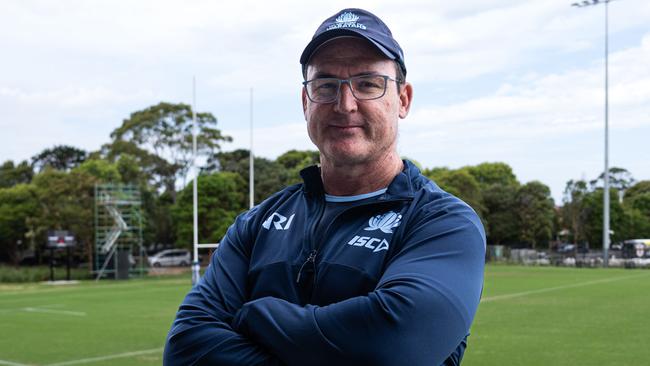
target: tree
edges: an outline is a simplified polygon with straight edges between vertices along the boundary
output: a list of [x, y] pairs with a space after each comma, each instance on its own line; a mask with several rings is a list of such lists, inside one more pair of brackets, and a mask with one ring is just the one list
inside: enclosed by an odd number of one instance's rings
[[[230, 172], [220, 172], [212, 174], [204, 174], [199, 177], [197, 190], [200, 197], [198, 209], [198, 227], [199, 241], [215, 243], [220, 241], [227, 229], [233, 222], [236, 216], [245, 209], [247, 196], [239, 188], [245, 183], [238, 174]], [[193, 241], [193, 193], [192, 184], [188, 184], [179, 194], [178, 198], [172, 209], [176, 230], [177, 246], [189, 248]]]
[[506, 163], [484, 163], [474, 166], [468, 166], [457, 170], [441, 167], [423, 170], [423, 174], [429, 177], [446, 190], [464, 200], [474, 208], [480, 216], [485, 228], [488, 242], [496, 244], [515, 244], [519, 238], [519, 220], [517, 212], [516, 197], [519, 184], [511, 168]]
[[489, 163], [482, 163], [476, 166], [467, 167], [469, 173], [473, 175], [482, 187], [487, 187], [494, 184], [499, 184], [505, 186], [511, 185], [518, 186], [519, 184], [510, 166], [505, 163], [495, 162], [497, 163]]
[[[120, 177], [121, 182], [139, 185], [142, 200], [143, 238], [144, 242], [156, 245], [160, 244], [165, 245], [173, 243], [175, 238], [171, 215], [171, 208], [175, 199], [175, 191], [166, 190], [159, 193], [165, 185], [166, 178], [173, 174], [173, 167], [165, 160], [140, 148], [134, 143], [130, 141], [117, 140], [112, 143], [103, 145], [101, 150], [91, 154], [91, 159], [104, 159], [115, 164]], [[171, 181], [168, 186], [174, 186]]]
[[51, 169], [47, 169], [35, 177], [33, 183], [35, 188], [39, 206], [38, 213], [30, 222], [30, 237], [34, 239], [37, 245], [35, 249], [39, 252], [43, 249], [43, 245], [46, 241], [46, 233], [50, 230], [69, 230], [75, 234], [80, 245], [75, 249], [75, 253], [88, 256], [89, 263], [92, 263], [92, 254], [94, 212], [93, 208], [94, 204], [93, 195], [94, 179], [86, 173], [80, 173], [73, 174]]
[[625, 229], [623, 238], [627, 239], [636, 238], [650, 238], [650, 185], [650, 181], [643, 181], [638, 183], [626, 192], [623, 204], [623, 208], [625, 212]]
[[19, 165], [14, 165], [14, 162], [10, 160], [6, 160], [0, 167], [0, 188], [7, 188], [22, 183], [29, 183], [33, 177], [34, 174], [31, 165], [26, 161], [22, 161]]
[[221, 172], [225, 171], [238, 173], [242, 178], [246, 177], [248, 180], [249, 150], [243, 149], [237, 149], [237, 150], [226, 152], [220, 152], [212, 155], [208, 160], [208, 165], [204, 170], [207, 172]]
[[36, 215], [29, 222], [30, 237], [34, 238], [36, 243], [44, 243], [46, 232], [50, 230], [69, 230], [75, 234], [79, 244], [75, 250], [75, 254], [87, 258], [89, 263], [93, 263], [92, 257], [94, 242], [94, 188], [96, 183], [115, 182], [120, 182], [121, 178], [116, 165], [104, 160], [90, 159], [68, 172], [51, 169], [47, 169], [35, 176], [32, 183], [35, 189], [39, 207]]
[[520, 230], [519, 233], [519, 239], [524, 242], [532, 245], [532, 248], [536, 248], [540, 244], [544, 244], [548, 243], [552, 236], [553, 220], [555, 214], [553, 201], [550, 190], [547, 186], [538, 181], [532, 181], [521, 186], [518, 190], [516, 198]]
[[638, 210], [643, 215], [650, 221], [650, 181], [645, 180], [637, 183], [628, 189], [625, 194], [624, 199], [624, 205]]
[[137, 158], [129, 154], [124, 154], [117, 160], [116, 167], [122, 182], [126, 183], [146, 185], [146, 180], [138, 164]]
[[144, 229], [143, 232], [143, 239], [145, 243], [151, 243], [156, 245], [160, 244], [164, 245], [176, 242], [176, 235], [174, 227], [174, 222], [172, 216], [172, 210], [175, 204], [170, 192], [166, 191], [159, 195], [149, 187], [145, 189], [141, 188], [142, 198], [143, 220]]
[[318, 151], [308, 150], [289, 150], [277, 158], [276, 162], [283, 166], [287, 172], [285, 185], [288, 185], [298, 183], [302, 181], [299, 172], [306, 167], [319, 164], [320, 160], [320, 155]]
[[320, 162], [320, 155], [318, 151], [310, 150], [293, 150], [293, 149], [284, 153], [275, 160], [282, 165], [287, 169], [303, 169], [309, 166], [317, 164]]
[[87, 157], [87, 153], [83, 150], [67, 145], [58, 145], [51, 148], [47, 148], [40, 153], [32, 157], [32, 165], [35, 170], [40, 172], [47, 167], [58, 170], [64, 171], [68, 171], [79, 165], [85, 161]]
[[452, 171], [452, 170], [446, 167], [435, 167], [433, 168], [426, 168], [422, 170], [422, 174], [428, 177], [434, 181], [435, 183], [439, 179], [446, 174], [447, 174]]
[[641, 210], [627, 206], [623, 206], [624, 214], [624, 223], [621, 236], [623, 240], [637, 238], [650, 238], [650, 217], [646, 216]]
[[[611, 186], [610, 191], [610, 228], [613, 232], [610, 238], [614, 242], [650, 234], [650, 181], [643, 181], [635, 183], [631, 175], [626, 169], [613, 167], [609, 170]], [[574, 241], [579, 242], [588, 242], [592, 248], [602, 248], [603, 206], [603, 190], [602, 186], [603, 174], [598, 177], [588, 183], [582, 180], [576, 181], [569, 181], [565, 189], [563, 200], [564, 204], [561, 210], [563, 225], [571, 228]], [[624, 196], [618, 195], [625, 189]], [[623, 202], [616, 198], [623, 196]]]
[[[616, 189], [620, 192], [624, 192], [634, 184], [634, 179], [629, 171], [623, 168], [617, 167], [610, 167], [609, 170], [609, 187]], [[593, 190], [604, 187], [604, 173], [601, 173], [597, 179], [590, 181], [590, 185]]]
[[638, 182], [632, 186], [626, 191], [625, 198], [626, 200], [634, 198], [635, 196], [639, 194], [650, 193], [650, 180], [644, 180]]
[[136, 179], [136, 181], [153, 186], [154, 189], [159, 190], [165, 188], [170, 192], [174, 192], [175, 186], [175, 181], [174, 177], [178, 169], [178, 166], [146, 150], [139, 147], [133, 141], [116, 140], [109, 144], [103, 145], [100, 151], [90, 154], [92, 158], [104, 159], [114, 163], [120, 162], [123, 158], [132, 161], [138, 168], [138, 173], [136, 178], [130, 173], [129, 179]]
[[561, 210], [562, 223], [570, 229], [572, 242], [581, 243], [587, 240], [586, 226], [588, 218], [584, 206], [584, 200], [589, 191], [587, 184], [584, 180], [579, 180], [577, 181], [571, 180], [567, 182], [563, 195], [563, 206]]
[[440, 169], [428, 171], [432, 174], [431, 179], [435, 181], [442, 189], [456, 196], [464, 201], [474, 209], [478, 213], [481, 218], [485, 217], [486, 212], [480, 187], [475, 178], [469, 173], [467, 169], [451, 170]]
[[0, 258], [6, 258], [16, 266], [20, 260], [20, 249], [27, 246], [27, 236], [28, 228], [27, 226], [28, 218], [34, 216], [38, 208], [38, 203], [35, 192], [34, 187], [28, 184], [20, 184], [7, 188], [0, 189]]
[[[254, 178], [254, 199], [255, 203], [259, 203], [274, 193], [282, 189], [290, 182], [289, 171], [280, 163], [259, 157], [254, 157], [254, 164], [255, 173]], [[218, 162], [219, 171], [224, 172], [233, 172], [239, 174], [244, 184], [240, 186], [240, 190], [247, 196], [249, 187], [249, 150], [239, 149], [231, 152], [222, 152], [215, 155], [211, 160]]]
[[517, 241], [520, 230], [517, 212], [516, 197], [519, 186], [520, 185], [510, 166], [505, 163], [499, 162], [490, 163], [486, 162], [475, 166], [470, 166], [466, 168], [471, 175], [474, 176], [480, 187], [483, 195], [483, 200], [485, 207], [485, 219], [488, 238], [488, 242], [499, 244], [513, 244]]
[[642, 214], [650, 221], [650, 192], [646, 193], [635, 195], [630, 201], [629, 206], [633, 208], [638, 210]]
[[519, 221], [516, 202], [517, 186], [509, 185], [492, 184], [482, 190], [482, 194], [487, 213], [486, 212], [487, 222], [487, 239], [489, 243], [498, 244], [509, 244], [516, 243], [518, 239], [519, 225]]
[[91, 159], [86, 161], [73, 170], [75, 174], [86, 174], [91, 177], [95, 178], [96, 181], [108, 183], [111, 182], [121, 182], [122, 179], [117, 165], [105, 160], [99, 159]]
[[[162, 179], [164, 187], [171, 192], [175, 192], [175, 184], [177, 179], [182, 179], [184, 186], [186, 175], [192, 163], [192, 122], [193, 118], [191, 106], [184, 104], [175, 104], [162, 102], [154, 106], [132, 113], [129, 118], [123, 121], [122, 125], [111, 133], [112, 144], [118, 144], [125, 140], [135, 145], [138, 149], [147, 151], [158, 158], [164, 160], [166, 164], [157, 161], [156, 168], [163, 168], [156, 171]], [[208, 156], [219, 150], [222, 142], [232, 141], [230, 137], [221, 134], [220, 130], [216, 128], [217, 120], [211, 113], [196, 113], [197, 135], [197, 155]]]
[[[584, 212], [586, 219], [585, 234], [591, 248], [602, 248], [603, 222], [603, 189], [597, 189], [585, 195], [584, 202]], [[627, 239], [625, 231], [625, 217], [623, 208], [618, 199], [618, 191], [615, 189], [610, 189], [610, 228], [614, 233], [611, 237], [611, 242], [615, 242]]]

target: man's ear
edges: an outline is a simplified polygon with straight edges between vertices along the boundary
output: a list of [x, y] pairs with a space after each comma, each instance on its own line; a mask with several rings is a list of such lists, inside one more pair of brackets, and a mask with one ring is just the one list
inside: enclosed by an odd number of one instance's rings
[[411, 83], [405, 82], [400, 91], [399, 100], [400, 98], [400, 104], [399, 117], [403, 119], [408, 115], [410, 108], [413, 96], [413, 89]]
[[308, 102], [305, 88], [303, 87], [301, 90], [302, 105], [303, 109], [303, 113], [306, 120], [306, 116], [307, 102]]

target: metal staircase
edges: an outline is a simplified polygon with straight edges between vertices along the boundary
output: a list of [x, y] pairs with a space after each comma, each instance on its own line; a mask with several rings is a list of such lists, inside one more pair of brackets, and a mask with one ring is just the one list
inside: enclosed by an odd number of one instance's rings
[[[124, 268], [128, 268], [126, 274], [135, 272], [144, 273], [144, 251], [142, 237], [142, 203], [139, 189], [135, 185], [125, 184], [96, 184], [95, 189], [95, 221], [94, 272], [97, 280], [106, 275], [114, 274], [114, 278], [124, 278]], [[132, 266], [129, 259], [139, 257], [138, 266]]]

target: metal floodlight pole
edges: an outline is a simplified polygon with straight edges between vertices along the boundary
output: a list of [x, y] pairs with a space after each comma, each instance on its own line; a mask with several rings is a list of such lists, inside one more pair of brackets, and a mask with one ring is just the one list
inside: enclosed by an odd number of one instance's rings
[[608, 98], [608, 6], [609, 0], [605, 0], [605, 5], [605, 112], [605, 142], [604, 173], [604, 193], [603, 203], [604, 207], [603, 216], [603, 266], [608, 268], [608, 253], [610, 238], [610, 203], [609, 180], [609, 130], [608, 119], [609, 115]]
[[253, 89], [251, 86], [250, 91], [250, 141], [249, 164], [249, 205], [252, 209], [254, 205], [254, 160], [253, 137]]
[[199, 174], [196, 163], [197, 153], [197, 138], [196, 109], [196, 78], [193, 76], [193, 85], [192, 120], [192, 170], [194, 174], [193, 185], [193, 251], [192, 274], [192, 285], [196, 285], [200, 277], [200, 266], [198, 258], [198, 194], [197, 183]]
[[603, 3], [605, 4], [605, 108], [604, 112], [605, 126], [604, 180], [603, 199], [603, 266], [608, 268], [608, 253], [610, 238], [610, 207], [609, 184], [609, 132], [608, 119], [609, 115], [608, 96], [608, 3], [615, 0], [593, 0], [580, 3], [574, 3], [571, 5], [581, 8], [596, 5]]

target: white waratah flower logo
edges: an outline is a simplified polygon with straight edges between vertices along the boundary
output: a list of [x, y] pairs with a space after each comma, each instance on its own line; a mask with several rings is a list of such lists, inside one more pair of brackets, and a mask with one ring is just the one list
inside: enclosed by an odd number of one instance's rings
[[345, 12], [338, 17], [336, 18], [336, 22], [343, 23], [352, 23], [356, 22], [359, 18], [360, 17], [351, 12]]
[[385, 233], [393, 233], [392, 229], [399, 226], [401, 222], [402, 215], [396, 213], [390, 210], [389, 212], [375, 216], [369, 219], [369, 226], [363, 230], [369, 231], [380, 230]]
[[345, 12], [337, 17], [334, 23], [331, 24], [326, 30], [340, 29], [345, 28], [355, 28], [364, 30], [368, 28], [362, 23], [357, 23], [360, 17], [351, 12]]

